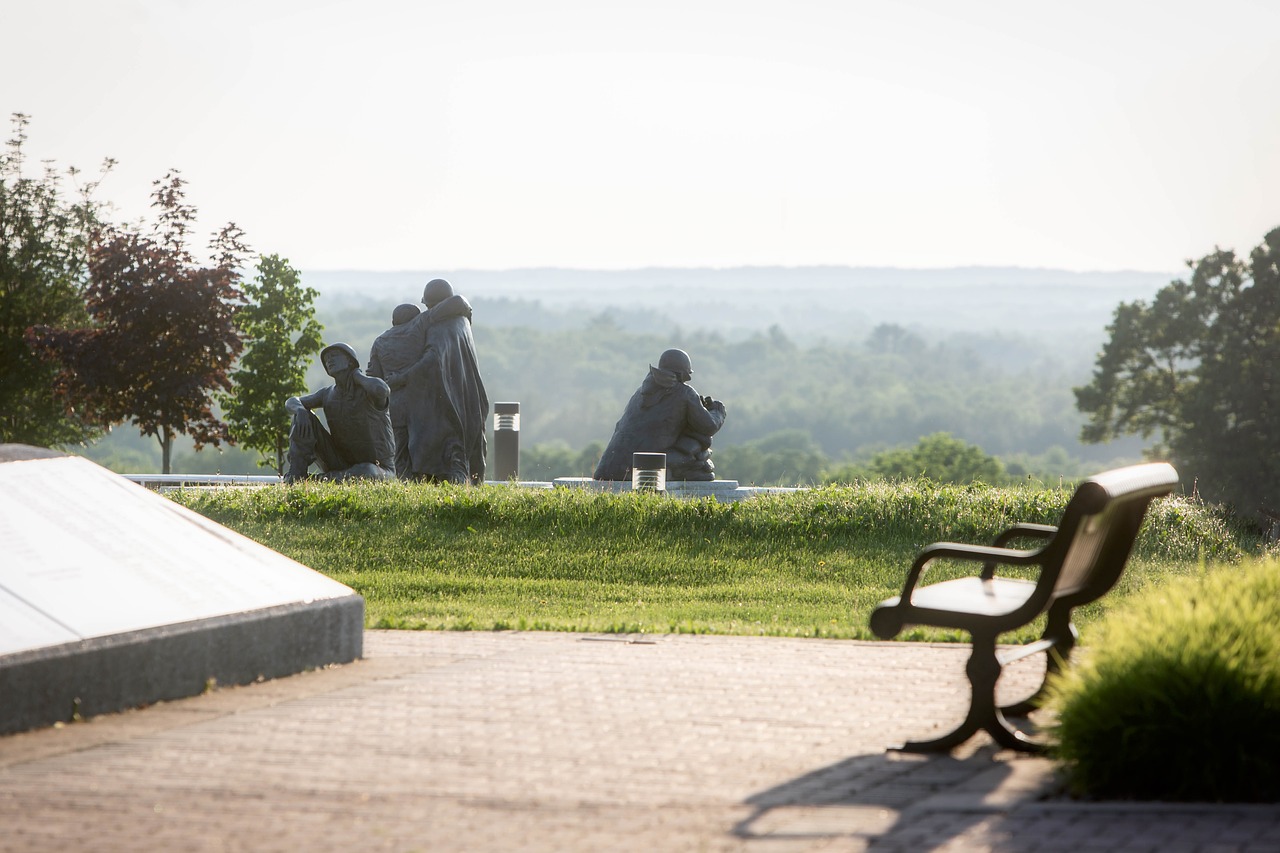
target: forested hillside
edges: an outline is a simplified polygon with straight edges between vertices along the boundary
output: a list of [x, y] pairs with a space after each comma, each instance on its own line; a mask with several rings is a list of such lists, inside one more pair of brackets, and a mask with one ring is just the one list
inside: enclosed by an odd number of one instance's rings
[[[450, 274], [457, 290], [474, 304], [473, 331], [491, 401], [520, 401], [522, 449], [554, 445], [566, 456], [591, 453], [593, 445], [607, 442], [624, 405], [664, 348], [687, 350], [694, 363], [693, 387], [726, 403], [729, 418], [715, 442], [719, 475], [734, 479], [732, 448], [748, 446], [823, 457], [834, 465], [945, 432], [1006, 460], [1051, 456], [1066, 475], [1139, 456], [1140, 445], [1133, 441], [1088, 447], [1077, 442], [1082, 423], [1071, 388], [1085, 383], [1117, 302], [1147, 296], [1170, 278], [1156, 273], [1096, 274], [995, 270], [857, 272], [842, 279], [833, 270], [709, 271], [586, 273], [559, 271]], [[364, 359], [374, 338], [389, 326], [394, 304], [419, 299], [426, 273], [305, 273], [304, 281], [322, 292], [317, 304], [325, 341], [348, 341]], [[522, 475], [538, 478], [583, 473], [579, 470], [533, 471], [522, 465]], [[220, 471], [236, 470], [244, 465], [225, 452], [214, 461]], [[314, 364], [308, 381], [315, 388], [328, 380]], [[174, 463], [190, 471], [202, 461], [190, 455]]]
[[[926, 336], [890, 323], [875, 328], [860, 342], [797, 342], [776, 327], [737, 338], [700, 330], [636, 331], [625, 323], [627, 313], [597, 318], [576, 329], [547, 330], [485, 323], [486, 300], [476, 300], [475, 335], [491, 400], [521, 402], [523, 447], [555, 442], [576, 450], [594, 442], [606, 443], [627, 400], [664, 349], [675, 346], [690, 353], [694, 366], [693, 387], [726, 403], [730, 417], [715, 442], [719, 449], [798, 431], [808, 436], [816, 450], [834, 461], [916, 442], [923, 435], [946, 431], [997, 456], [1040, 455], [1058, 446], [1080, 461], [1105, 461], [1137, 454], [1137, 446], [1081, 446], [1077, 439], [1082, 421], [1070, 389], [1088, 379], [1087, 364], [1064, 365], [1052, 348], [1029, 338], [994, 332]], [[330, 337], [358, 338], [357, 348], [365, 353], [379, 319], [348, 311], [326, 329]]]

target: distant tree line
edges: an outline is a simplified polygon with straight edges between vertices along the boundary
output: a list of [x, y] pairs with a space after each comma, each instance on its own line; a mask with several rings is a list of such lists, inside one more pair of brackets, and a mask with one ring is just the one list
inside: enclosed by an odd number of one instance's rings
[[[878, 326], [863, 344], [797, 343], [775, 328], [732, 341], [720, 334], [674, 329], [669, 334], [633, 333], [605, 318], [572, 332], [515, 328], [493, 329], [483, 326], [483, 302], [477, 299], [476, 332], [491, 397], [521, 402], [523, 448], [558, 447], [557, 463], [575, 459], [573, 474], [588, 474], [592, 468], [590, 448], [606, 443], [626, 402], [658, 355], [671, 345], [687, 350], [694, 360], [693, 387], [727, 403], [729, 419], [715, 439], [713, 457], [719, 474], [745, 482], [799, 484], [821, 482], [833, 476], [872, 476], [878, 469], [870, 463], [877, 454], [912, 447], [926, 436], [943, 433], [1005, 460], [1007, 476], [1077, 476], [1119, 459], [1136, 460], [1141, 450], [1135, 441], [1090, 448], [1076, 442], [1082, 419], [1074, 407], [1071, 388], [1081, 378], [1066, 373], [1032, 343], [1007, 341], [929, 340], [898, 326]], [[1000, 347], [1002, 362], [1013, 347], [1022, 351], [1020, 366], [1012, 370], [985, 356], [982, 345]]]
[[[916, 445], [873, 453], [863, 461], [834, 461], [827, 457], [804, 430], [785, 430], [756, 441], [720, 448], [713, 453], [719, 475], [745, 485], [794, 486], [855, 483], [880, 479], [927, 479], [942, 483], [1009, 485], [1025, 482], [1042, 486], [1076, 480], [1094, 472], [1095, 467], [1070, 458], [1060, 447], [1037, 457], [1022, 455], [1006, 462], [943, 431], [920, 438]], [[590, 476], [605, 446], [596, 441], [577, 451], [558, 441], [521, 449], [521, 479], [534, 480]]]
[[1191, 278], [1173, 281], [1150, 301], [1119, 304], [1090, 382], [1063, 372], [1053, 353], [1026, 341], [969, 335], [931, 338], [893, 324], [876, 327], [862, 345], [800, 344], [775, 329], [736, 339], [673, 327], [668, 334], [631, 332], [611, 314], [573, 332], [483, 327], [483, 304], [477, 301], [478, 335], [495, 399], [520, 399], [527, 458], [536, 470], [585, 475], [647, 365], [667, 346], [683, 347], [694, 357], [694, 386], [726, 402], [730, 418], [716, 439], [714, 460], [722, 476], [755, 483], [814, 483], [875, 477], [926, 476], [940, 480], [1001, 482], [1074, 478], [1143, 456], [1173, 461], [1183, 474], [1185, 488], [1268, 523], [1280, 517], [1280, 229], [1274, 229], [1245, 257], [1221, 248], [1190, 264]]

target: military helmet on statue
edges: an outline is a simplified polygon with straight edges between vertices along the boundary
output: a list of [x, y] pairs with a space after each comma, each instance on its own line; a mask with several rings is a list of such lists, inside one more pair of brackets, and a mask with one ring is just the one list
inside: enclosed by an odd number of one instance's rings
[[397, 326], [402, 325], [411, 321], [420, 314], [420, 310], [417, 305], [410, 303], [405, 303], [397, 306], [393, 311], [392, 318], [393, 326]]
[[444, 279], [433, 279], [425, 287], [422, 301], [429, 309], [448, 298], [453, 296], [454, 292], [450, 283]]
[[687, 353], [679, 349], [670, 349], [661, 354], [658, 364], [659, 368], [673, 372], [683, 381], [687, 381], [692, 374], [691, 360]]
[[326, 357], [331, 353], [339, 352], [346, 356], [352, 369], [358, 368], [360, 364], [360, 360], [351, 346], [345, 343], [340, 342], [329, 345], [323, 348], [320, 354], [320, 360], [326, 371], [329, 375], [333, 375], [334, 372], [330, 370]]

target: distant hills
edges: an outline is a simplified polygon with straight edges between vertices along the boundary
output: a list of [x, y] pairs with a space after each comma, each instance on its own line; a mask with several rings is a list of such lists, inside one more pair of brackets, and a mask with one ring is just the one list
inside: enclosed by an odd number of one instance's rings
[[570, 327], [603, 316], [648, 327], [665, 325], [737, 336], [776, 326], [800, 342], [820, 337], [835, 341], [862, 340], [874, 326], [889, 322], [931, 335], [975, 333], [1057, 338], [1096, 347], [1119, 302], [1148, 298], [1180, 274], [1165, 272], [1121, 271], [1076, 272], [1063, 270], [997, 267], [926, 269], [818, 266], [814, 267], [656, 268], [614, 271], [557, 269], [402, 271], [304, 271], [303, 282], [321, 293], [318, 306], [325, 315], [357, 307], [380, 306], [388, 317], [395, 303], [419, 300], [424, 283], [436, 276], [445, 277], [477, 307], [476, 323]]
[[[999, 455], [1059, 453], [1069, 466], [1139, 456], [1138, 440], [1082, 447], [1071, 388], [1087, 381], [1115, 310], [1122, 301], [1147, 300], [1179, 274], [1135, 271], [1095, 272], [986, 267], [946, 269], [745, 267], [720, 269], [663, 268], [611, 271], [553, 269], [402, 271], [302, 271], [303, 284], [318, 290], [317, 309], [326, 342], [347, 341], [364, 357], [400, 302], [417, 302], [427, 281], [442, 275], [471, 301], [482, 368], [492, 399], [522, 401], [522, 440], [529, 447], [558, 442], [574, 451], [605, 440], [646, 366], [667, 346], [684, 346], [695, 356], [700, 390], [719, 395], [730, 406], [731, 420], [717, 441], [722, 449], [797, 431], [833, 460], [879, 447], [910, 446], [921, 436], [941, 429]], [[92, 452], [122, 470], [151, 471], [159, 465], [155, 443], [125, 429], [115, 431]], [[256, 471], [248, 454], [184, 452], [178, 471]], [[873, 329], [893, 323], [915, 334], [886, 336], [911, 348], [889, 353], [868, 345]], [[313, 361], [306, 386], [315, 390], [331, 381]]]

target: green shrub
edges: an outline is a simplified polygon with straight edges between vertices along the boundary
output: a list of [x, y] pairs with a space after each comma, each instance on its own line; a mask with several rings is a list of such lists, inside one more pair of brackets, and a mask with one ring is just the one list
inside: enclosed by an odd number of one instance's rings
[[1087, 652], [1052, 686], [1048, 707], [1058, 716], [1052, 731], [1067, 780], [1077, 794], [1096, 797], [1200, 801], [1280, 801], [1280, 561], [1270, 560], [1220, 568], [1197, 577], [1175, 579], [1137, 595], [1111, 611], [1086, 634]]

